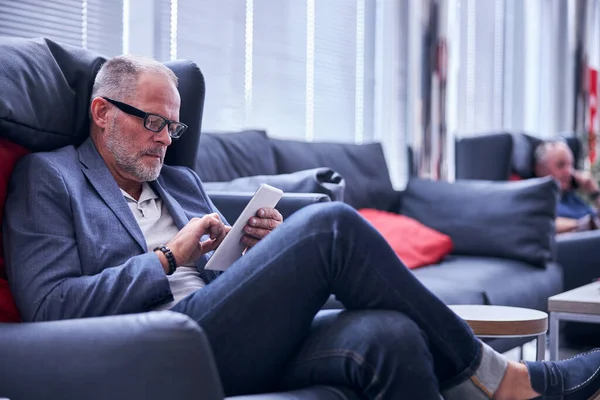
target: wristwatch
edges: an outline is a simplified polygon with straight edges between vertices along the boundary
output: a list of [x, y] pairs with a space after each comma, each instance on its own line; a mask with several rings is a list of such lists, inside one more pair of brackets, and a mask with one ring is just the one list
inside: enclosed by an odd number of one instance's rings
[[158, 250], [162, 252], [165, 256], [166, 257], [168, 262], [169, 268], [167, 275], [172, 275], [175, 271], [177, 267], [177, 265], [175, 257], [169, 248], [165, 245], [160, 245], [153, 249], [153, 251], [157, 251]]

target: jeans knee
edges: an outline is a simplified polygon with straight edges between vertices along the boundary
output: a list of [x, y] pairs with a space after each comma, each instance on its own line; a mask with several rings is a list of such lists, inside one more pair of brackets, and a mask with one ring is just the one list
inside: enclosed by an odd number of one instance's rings
[[305, 209], [310, 211], [310, 218], [314, 224], [319, 224], [324, 223], [330, 226], [338, 225], [347, 222], [354, 223], [358, 222], [362, 219], [356, 210], [347, 204], [342, 202], [337, 201], [335, 202], [319, 203]]

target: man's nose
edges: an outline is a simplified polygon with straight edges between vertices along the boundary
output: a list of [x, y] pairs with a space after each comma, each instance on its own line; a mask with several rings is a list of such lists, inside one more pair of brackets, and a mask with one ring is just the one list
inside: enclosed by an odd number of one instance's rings
[[165, 124], [164, 128], [159, 132], [158, 131], [155, 135], [155, 140], [158, 142], [162, 143], [166, 146], [168, 146], [172, 143], [172, 139], [169, 133], [168, 128], [168, 124]]

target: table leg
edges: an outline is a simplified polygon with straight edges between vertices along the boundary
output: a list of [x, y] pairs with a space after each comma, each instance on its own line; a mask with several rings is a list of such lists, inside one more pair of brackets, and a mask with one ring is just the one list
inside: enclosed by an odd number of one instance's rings
[[544, 333], [537, 336], [537, 348], [536, 361], [540, 361], [545, 360], [546, 356], [546, 333]]
[[550, 312], [549, 323], [549, 334], [550, 356], [550, 361], [557, 361], [559, 356], [559, 318], [552, 312]]

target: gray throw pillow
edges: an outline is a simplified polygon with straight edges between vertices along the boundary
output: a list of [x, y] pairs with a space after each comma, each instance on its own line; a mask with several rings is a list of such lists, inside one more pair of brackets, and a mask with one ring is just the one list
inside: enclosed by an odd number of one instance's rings
[[345, 181], [341, 175], [329, 168], [314, 168], [289, 174], [269, 175], [263, 175], [237, 178], [226, 182], [204, 182], [203, 185], [207, 191], [254, 192], [261, 184], [265, 183], [280, 189], [287, 193], [320, 193], [328, 195], [332, 201], [343, 201], [345, 185]]
[[547, 261], [554, 259], [555, 216], [558, 194], [558, 186], [552, 178], [547, 177], [511, 182], [473, 181], [465, 180], [452, 183], [414, 178], [410, 179], [402, 199], [401, 213], [450, 236], [454, 246], [453, 253], [458, 254], [508, 258], [527, 262], [535, 266], [544, 267]]

